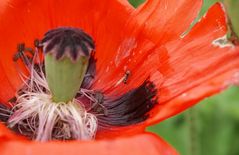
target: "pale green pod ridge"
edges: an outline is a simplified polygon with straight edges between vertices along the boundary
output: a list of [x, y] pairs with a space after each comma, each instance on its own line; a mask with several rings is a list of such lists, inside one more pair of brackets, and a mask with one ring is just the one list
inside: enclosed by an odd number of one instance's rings
[[70, 58], [66, 57], [65, 57], [61, 60], [57, 60], [51, 53], [45, 55], [45, 65], [46, 77], [48, 84], [49, 87], [52, 94], [52, 98], [54, 102], [67, 102], [72, 100], [76, 95], [79, 90], [84, 78], [88, 65], [88, 57], [82, 56], [75, 62], [73, 62]]

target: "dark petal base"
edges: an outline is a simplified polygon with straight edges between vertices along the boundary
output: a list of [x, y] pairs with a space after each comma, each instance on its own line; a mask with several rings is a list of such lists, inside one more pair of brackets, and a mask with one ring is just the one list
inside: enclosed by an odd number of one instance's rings
[[130, 91], [115, 99], [108, 99], [104, 98], [104, 101], [99, 105], [93, 109], [93, 113], [96, 113], [98, 119], [99, 125], [102, 128], [122, 126], [126, 126], [136, 124], [146, 120], [147, 119], [149, 115], [149, 111], [155, 106], [157, 102], [157, 98], [156, 97], [157, 91], [154, 84], [151, 82], [147, 80], [139, 87]]

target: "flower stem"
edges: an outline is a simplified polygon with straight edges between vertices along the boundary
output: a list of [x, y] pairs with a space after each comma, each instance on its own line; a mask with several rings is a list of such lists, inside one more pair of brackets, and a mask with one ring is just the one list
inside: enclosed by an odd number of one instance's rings
[[199, 150], [198, 135], [198, 119], [197, 110], [194, 106], [193, 108], [189, 109], [186, 114], [186, 119], [187, 119], [189, 140], [188, 146], [187, 151], [188, 149], [188, 155], [198, 155], [200, 154]]

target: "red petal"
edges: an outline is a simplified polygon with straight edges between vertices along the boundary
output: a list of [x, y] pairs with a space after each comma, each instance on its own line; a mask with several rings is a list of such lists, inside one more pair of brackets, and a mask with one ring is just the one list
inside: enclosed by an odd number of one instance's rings
[[6, 77], [6, 75], [1, 65], [1, 62], [0, 64], [0, 79], [1, 83], [0, 88], [1, 89], [0, 94], [0, 104], [2, 103], [7, 104], [7, 102], [12, 96], [15, 92], [16, 91], [14, 86], [12, 86], [12, 85], [9, 81], [8, 77]]
[[[102, 68], [97, 74], [97, 79], [94, 85], [94, 89], [106, 91], [108, 95], [120, 95], [132, 89], [137, 87], [142, 84], [145, 80], [157, 71], [160, 64], [160, 59], [159, 55], [164, 53], [164, 49], [155, 45], [151, 42], [143, 38], [143, 39], [139, 37], [137, 41], [136, 38], [126, 38], [121, 44], [118, 48], [116, 57], [104, 68]], [[126, 71], [130, 71], [129, 79], [127, 80], [127, 84], [123, 84], [122, 78], [124, 78]]]
[[[105, 66], [98, 66], [97, 78], [97, 82], [95, 83], [94, 88], [113, 93], [121, 94], [140, 85], [144, 81], [154, 72], [156, 72], [156, 68], [160, 65], [158, 57], [162, 57], [166, 51], [161, 47], [161, 44], [168, 41], [179, 37], [184, 32], [185, 32], [197, 15], [200, 10], [202, 4], [201, 0], [196, 1], [192, 0], [175, 0], [171, 1], [163, 0], [148, 0], [146, 3], [133, 12], [133, 14], [124, 22], [128, 28], [122, 27], [123, 37], [119, 36], [119, 43], [115, 46], [110, 46], [115, 48], [108, 51], [118, 51], [113, 53], [114, 55], [110, 56], [106, 61], [102, 59]], [[128, 69], [131, 73], [127, 86], [121, 83], [120, 87], [115, 87], [124, 75]], [[156, 46], [145, 39], [145, 34], [151, 39], [160, 43]], [[149, 56], [155, 58], [148, 59]], [[122, 62], [119, 64], [116, 62]]]
[[238, 78], [239, 68], [239, 47], [231, 47], [227, 44], [228, 47], [223, 47], [215, 44], [215, 40], [226, 35], [227, 28], [226, 21], [226, 17], [224, 9], [220, 3], [217, 3], [210, 9], [205, 17], [198, 23], [195, 26], [188, 35], [181, 39], [166, 44], [166, 47], [169, 53], [169, 57], [166, 66], [168, 67], [160, 68], [160, 70], [163, 75], [165, 80], [160, 88], [159, 97], [159, 106], [154, 109], [152, 113], [153, 119], [148, 121], [157, 122], [176, 114], [195, 104], [204, 98], [214, 94], [224, 89], [231, 84], [238, 82]]
[[4, 84], [0, 86], [1, 93], [4, 91], [10, 93], [3, 96], [2, 95], [4, 103], [11, 96], [13, 96], [17, 88], [21, 85], [21, 81], [18, 74], [18, 71], [13, 61], [13, 56], [17, 49], [17, 44], [24, 42], [29, 46], [32, 46], [34, 39], [39, 38], [42, 31], [45, 27], [45, 22], [37, 22], [40, 21], [45, 21], [45, 17], [43, 15], [42, 11], [46, 11], [38, 7], [38, 1], [36, 1], [36, 5], [32, 5], [31, 1], [28, 2], [23, 0], [21, 1], [0, 1], [0, 8], [1, 12], [0, 13], [0, 32], [1, 36], [0, 41], [0, 59], [1, 69], [0, 74], [1, 78], [5, 77]]
[[164, 141], [160, 138], [155, 135], [148, 133], [138, 135], [129, 137], [124, 137], [116, 139], [109, 140], [105, 139], [106, 140], [84, 141], [54, 142], [41, 143], [25, 140], [16, 139], [9, 133], [4, 136], [1, 133], [5, 129], [0, 124], [0, 142], [1, 147], [0, 151], [1, 155], [22, 155], [29, 154], [40, 155], [44, 154], [71, 155], [77, 154], [86, 155], [104, 155], [108, 154], [117, 155], [133, 155], [131, 154], [139, 155], [143, 155], [147, 154], [154, 155], [177, 155], [178, 153], [170, 146]]
[[151, 0], [147, 0], [144, 5], [138, 8], [133, 17], [138, 19], [138, 24], [140, 25], [144, 25], [145, 27], [143, 33], [145, 33], [153, 40], [161, 43], [161, 44], [174, 39], [178, 38], [186, 31], [197, 16], [201, 8], [202, 4], [202, 0]]
[[158, 122], [173, 116], [192, 106], [200, 101], [205, 98], [210, 96], [223, 90], [232, 84], [237, 83], [239, 82], [239, 69], [235, 69], [224, 73], [219, 76], [213, 78], [204, 83], [199, 85], [174, 98], [166, 103], [156, 107], [152, 113], [153, 116], [152, 119], [148, 120], [149, 125], [150, 124]]

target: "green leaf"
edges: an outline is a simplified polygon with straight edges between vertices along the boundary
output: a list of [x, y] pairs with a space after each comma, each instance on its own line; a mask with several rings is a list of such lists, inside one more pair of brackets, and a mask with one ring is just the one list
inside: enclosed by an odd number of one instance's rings
[[146, 0], [129, 0], [130, 4], [131, 4], [136, 8], [137, 7], [145, 1]]

